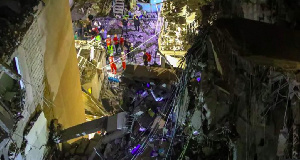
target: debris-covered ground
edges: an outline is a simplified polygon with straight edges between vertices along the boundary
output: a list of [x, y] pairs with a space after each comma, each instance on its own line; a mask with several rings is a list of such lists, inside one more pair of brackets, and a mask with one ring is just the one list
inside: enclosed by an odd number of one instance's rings
[[[256, 38], [251, 39], [252, 34], [248, 34], [247, 43], [243, 43], [243, 35], [239, 28], [230, 30], [224, 25], [219, 25], [223, 20], [214, 21], [217, 15], [209, 15], [213, 6], [206, 6], [208, 11], [207, 17], [203, 17], [204, 22], [199, 31], [199, 35], [195, 38], [194, 43], [185, 56], [181, 67], [185, 66], [182, 72], [176, 76], [176, 83], [169, 83], [156, 80], [146, 76], [151, 69], [140, 70], [145, 76], [138, 76], [129, 72], [124, 71], [121, 83], [113, 83], [109, 88], [117, 88], [121, 90], [111, 90], [114, 94], [120, 96], [119, 92], [123, 93], [114, 105], [130, 113], [127, 136], [115, 138], [106, 143], [98, 143], [94, 149], [95, 157], [109, 159], [141, 159], [145, 158], [162, 159], [171, 157], [175, 159], [253, 159], [274, 159], [278, 157], [299, 159], [299, 87], [298, 62], [285, 61], [281, 66], [282, 59], [289, 60], [288, 55], [280, 54], [281, 59], [277, 59], [271, 52], [267, 54], [265, 50], [261, 52], [258, 47], [265, 45], [262, 49], [280, 47], [275, 51], [279, 52], [281, 46], [269, 45], [277, 40], [260, 42], [258, 46], [249, 46], [245, 44], [257, 44]], [[144, 21], [142, 32], [129, 31], [128, 38], [136, 47], [143, 42], [145, 37], [153, 35], [151, 28], [145, 29], [148, 25]], [[110, 35], [121, 34], [121, 23], [118, 19], [101, 18], [97, 20], [105, 27]], [[113, 104], [114, 99], [112, 94], [107, 94], [107, 102], [108, 106]], [[276, 36], [276, 33], [262, 32], [263, 37]], [[280, 44], [298, 51], [297, 45]], [[243, 19], [246, 26], [253, 25], [253, 29], [258, 26]], [[254, 59], [250, 56], [257, 54], [264, 57]], [[142, 45], [140, 50], [147, 50], [148, 46]], [[230, 22], [230, 24], [242, 25], [237, 22]], [[73, 147], [71, 154], [76, 155]], [[294, 57], [297, 52], [291, 53]], [[90, 153], [86, 152], [84, 156]]]
[[[136, 31], [133, 24], [133, 20], [129, 20], [128, 33], [124, 32], [123, 37], [130, 43], [131, 43], [136, 50], [133, 53], [136, 60], [135, 64], [143, 64], [142, 55], [143, 57], [143, 52], [148, 52], [153, 56], [152, 60], [150, 64], [156, 63], [160, 63], [160, 56], [156, 54], [158, 46], [158, 37], [159, 29], [157, 25], [157, 19], [155, 18], [146, 18], [141, 20], [140, 31]], [[121, 19], [111, 18], [96, 18], [96, 21], [100, 22], [102, 27], [106, 30], [108, 35], [109, 35], [113, 38], [114, 34], [118, 34], [119, 39], [122, 34], [122, 24]], [[156, 59], [153, 58], [156, 56]]]
[[[106, 88], [102, 96], [102, 104], [106, 111], [111, 111], [117, 113], [125, 111], [129, 114], [127, 125], [127, 133], [123, 136], [114, 136], [115, 132], [104, 134], [100, 132], [95, 134], [93, 138], [89, 140], [84, 138], [71, 145], [65, 144], [64, 145], [63, 153], [60, 158], [82, 158], [93, 157], [96, 159], [102, 156], [106, 159], [129, 159], [135, 156], [150, 157], [152, 150], [148, 146], [143, 146], [146, 151], [143, 155], [141, 150], [134, 151], [137, 146], [148, 143], [153, 147], [160, 147], [161, 150], [166, 150], [171, 139], [170, 136], [172, 133], [172, 125], [174, 125], [172, 121], [166, 123], [165, 120], [169, 118], [164, 115], [170, 110], [169, 105], [172, 96], [173, 84], [177, 79], [172, 70], [156, 68], [149, 72], [148, 77], [142, 77], [141, 80], [138, 72], [143, 72], [147, 71], [147, 68], [143, 66], [139, 66], [137, 70], [132, 70], [133, 66], [129, 66], [128, 72], [126, 69], [125, 75], [121, 77], [121, 83], [110, 82]], [[165, 141], [163, 146], [159, 145], [162, 139]], [[164, 153], [160, 153], [162, 157]], [[155, 126], [159, 124], [158, 128]], [[163, 129], [165, 125], [167, 127]]]

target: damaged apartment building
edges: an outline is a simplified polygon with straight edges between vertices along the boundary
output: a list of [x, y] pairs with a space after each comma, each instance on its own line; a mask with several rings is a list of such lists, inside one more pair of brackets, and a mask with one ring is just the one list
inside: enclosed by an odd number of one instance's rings
[[[108, 160], [147, 159], [210, 160], [269, 160], [300, 159], [300, 99], [300, 33], [299, 29], [300, 17], [300, 1], [294, 0], [154, 0], [147, 1], [133, 0], [25, 0], [1, 0], [0, 5], [0, 151], [1, 160], [15, 159], [19, 160], [94, 159]], [[93, 20], [93, 35], [96, 27], [112, 37], [122, 35], [133, 45], [126, 58], [114, 53], [114, 62], [110, 62], [106, 40], [96, 41], [92, 38], [78, 39], [78, 31], [89, 32], [89, 28], [83, 28]], [[140, 32], [135, 29], [134, 13], [140, 16]], [[145, 66], [144, 51], [152, 54], [152, 60]], [[128, 33], [123, 32], [123, 19], [128, 16]], [[116, 75], [111, 71], [112, 63], [116, 63]], [[125, 61], [126, 69], [122, 68]]]

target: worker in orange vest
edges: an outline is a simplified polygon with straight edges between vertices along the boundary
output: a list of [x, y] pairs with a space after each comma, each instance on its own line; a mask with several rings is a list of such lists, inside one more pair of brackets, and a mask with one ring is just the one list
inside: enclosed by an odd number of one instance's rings
[[117, 70], [116, 63], [115, 65], [113, 56], [110, 56], [109, 58], [111, 70], [112, 74], [116, 74]]
[[111, 45], [111, 40], [110, 35], [108, 35], [106, 41], [107, 47]]
[[126, 54], [125, 56], [124, 51], [122, 51], [121, 53], [122, 67], [124, 71], [126, 68]]

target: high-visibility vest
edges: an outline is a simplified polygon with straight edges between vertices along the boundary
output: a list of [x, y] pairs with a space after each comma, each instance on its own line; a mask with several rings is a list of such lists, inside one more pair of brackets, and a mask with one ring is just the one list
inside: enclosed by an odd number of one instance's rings
[[113, 47], [113, 45], [111, 45], [107, 47], [108, 53], [110, 56], [113, 56], [113, 50], [114, 52]]
[[97, 35], [95, 38], [96, 41], [101, 41], [101, 39], [100, 35]]
[[107, 46], [111, 45], [111, 38], [107, 38], [106, 41]]

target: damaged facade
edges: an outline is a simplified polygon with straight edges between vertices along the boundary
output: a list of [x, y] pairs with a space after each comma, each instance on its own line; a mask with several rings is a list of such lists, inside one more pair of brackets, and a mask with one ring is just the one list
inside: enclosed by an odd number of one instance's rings
[[[298, 69], [299, 63], [296, 57], [299, 50], [297, 40], [299, 36], [299, 31], [291, 30], [276, 26], [244, 19], [218, 19], [211, 27], [203, 28], [200, 38], [196, 39], [194, 46], [190, 49], [185, 57], [187, 63], [184, 76], [186, 81], [183, 86], [190, 87], [188, 94], [189, 100], [188, 106], [183, 105], [181, 108], [187, 113], [182, 116], [190, 115], [186, 120], [177, 122], [185, 128], [187, 122], [190, 126], [188, 132], [182, 131], [187, 136], [192, 133], [194, 136], [186, 138], [191, 143], [184, 152], [191, 157], [208, 158], [227, 157], [230, 159], [276, 159], [277, 157], [299, 159], [298, 138], [298, 105], [299, 100], [298, 95]], [[184, 91], [180, 92], [182, 101], [186, 100], [186, 95]], [[200, 146], [201, 149], [195, 149]], [[256, 28], [260, 28], [259, 32]]]
[[[71, 11], [68, 1], [45, 0], [34, 5], [33, 17], [23, 22], [24, 36], [20, 32], [17, 45], [0, 45], [1, 56], [0, 69], [0, 153], [1, 159], [124, 159], [231, 159], [235, 160], [246, 159], [300, 159], [299, 140], [300, 115], [299, 70], [300, 37], [299, 26], [299, 2], [277, 0], [271, 1], [255, 0], [251, 1], [221, 0], [210, 1], [193, 0], [183, 1], [179, 0], [158, 2], [154, 1], [137, 2], [143, 5], [154, 4], [161, 7], [141, 20], [141, 31], [136, 31], [129, 25], [128, 39], [135, 46], [134, 62], [126, 63], [126, 70], [121, 69], [121, 63], [117, 64], [118, 69], [115, 75], [109, 72], [110, 68], [107, 58], [105, 41], [99, 42], [87, 40], [74, 40], [72, 30], [72, 20], [85, 19], [90, 14], [95, 15], [95, 20], [105, 26], [109, 35], [123, 34], [120, 17], [98, 17], [115, 14], [116, 3], [111, 1], [75, 1]], [[152, 52], [155, 57], [147, 67], [142, 64], [142, 51]], [[118, 1], [123, 7], [140, 9], [135, 0]], [[77, 15], [71, 18], [70, 13]]]

